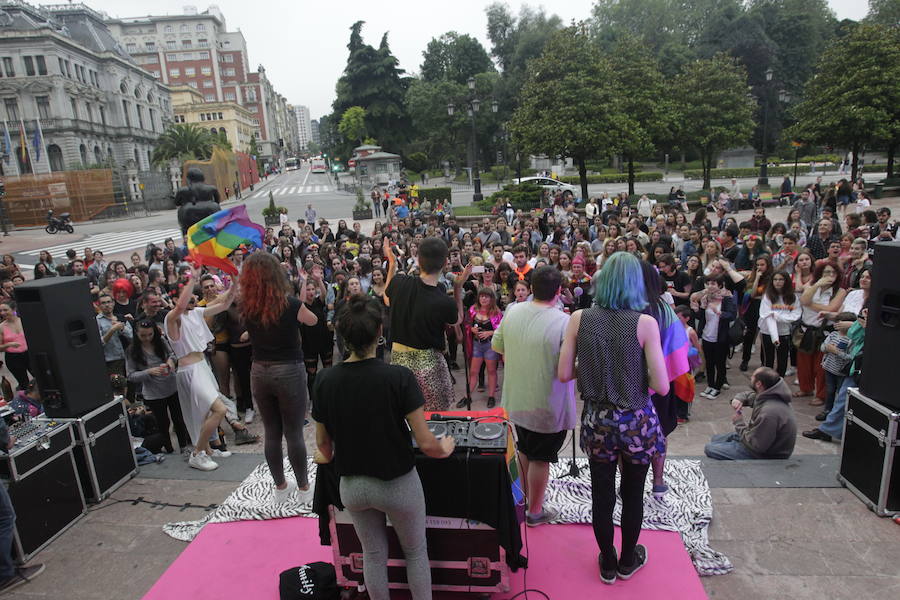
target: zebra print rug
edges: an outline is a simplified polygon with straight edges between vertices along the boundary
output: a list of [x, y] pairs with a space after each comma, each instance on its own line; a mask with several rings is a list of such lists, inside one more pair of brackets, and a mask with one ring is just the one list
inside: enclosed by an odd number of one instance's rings
[[[671, 459], [666, 462], [665, 479], [671, 490], [661, 499], [653, 498], [650, 477], [646, 482], [643, 529], [678, 531], [700, 576], [726, 574], [734, 569], [727, 557], [709, 546], [707, 528], [712, 518], [712, 506], [709, 488], [699, 460]], [[170, 523], [163, 526], [164, 532], [174, 538], [190, 542], [207, 523], [219, 523], [249, 520], [264, 520], [300, 516], [316, 518], [310, 503], [299, 503], [296, 496], [284, 504], [276, 504], [272, 497], [273, 482], [266, 464], [262, 462], [219, 507], [200, 520]], [[561, 510], [556, 524], [591, 522], [591, 489], [587, 459], [579, 458], [575, 460], [580, 472], [577, 477], [568, 476], [572, 459], [562, 459], [551, 468], [551, 478], [545, 501]], [[310, 485], [315, 483], [315, 465], [310, 461], [308, 469]], [[618, 500], [613, 519], [618, 525], [621, 515], [621, 505]], [[285, 458], [285, 474], [293, 474], [290, 465]]]

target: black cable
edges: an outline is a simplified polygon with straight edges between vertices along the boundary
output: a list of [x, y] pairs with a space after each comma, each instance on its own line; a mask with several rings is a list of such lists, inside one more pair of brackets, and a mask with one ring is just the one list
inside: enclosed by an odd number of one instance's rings
[[167, 508], [165, 507], [179, 508], [181, 512], [190, 508], [199, 508], [208, 512], [217, 508], [218, 504], [200, 505], [196, 505], [191, 503], [175, 504], [160, 501], [150, 500], [145, 500], [143, 496], [137, 498], [121, 499], [109, 498], [110, 502], [88, 510], [88, 512], [93, 512], [121, 503], [130, 503], [134, 506], [141, 504], [147, 504], [155, 508]]

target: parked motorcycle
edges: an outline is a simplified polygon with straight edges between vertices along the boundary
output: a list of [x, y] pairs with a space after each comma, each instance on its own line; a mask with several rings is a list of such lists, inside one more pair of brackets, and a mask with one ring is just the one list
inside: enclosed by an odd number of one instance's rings
[[53, 210], [49, 210], [47, 216], [48, 223], [44, 230], [49, 234], [55, 234], [59, 231], [65, 231], [68, 233], [74, 233], [74, 229], [70, 222], [70, 213], [60, 213], [59, 217], [54, 216]]

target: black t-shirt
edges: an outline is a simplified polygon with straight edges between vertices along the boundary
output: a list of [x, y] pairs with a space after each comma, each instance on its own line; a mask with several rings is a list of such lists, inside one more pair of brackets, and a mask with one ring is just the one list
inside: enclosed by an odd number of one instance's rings
[[[660, 274], [667, 284], [669, 291], [686, 292], [691, 288], [691, 278], [684, 270], [676, 270], [674, 275], [670, 276], [660, 272]], [[676, 306], [681, 305], [689, 305], [689, 298], [685, 298], [673, 296]]]
[[245, 324], [252, 347], [252, 356], [254, 360], [277, 362], [294, 362], [303, 360], [299, 330], [300, 323], [296, 320], [301, 304], [298, 298], [290, 295], [287, 299], [287, 306], [273, 326], [263, 327], [260, 323], [247, 320]]
[[379, 358], [352, 362], [344, 362], [319, 372], [315, 380], [312, 395], [312, 416], [318, 422], [323, 424], [334, 442], [334, 463], [338, 476], [363, 475], [385, 480], [393, 479], [409, 472], [414, 467], [414, 457], [409, 429], [404, 416], [424, 405], [424, 398], [413, 373], [407, 367], [386, 364]]
[[447, 294], [444, 285], [431, 286], [425, 283], [419, 278], [397, 273], [393, 278], [387, 288], [386, 293], [390, 301], [392, 316], [392, 341], [417, 349], [434, 349], [442, 351], [444, 347], [444, 329], [447, 324], [454, 324], [459, 319], [456, 304]]
[[740, 250], [740, 246], [736, 244], [727, 249], [723, 249], [722, 255], [730, 262], [734, 263]]

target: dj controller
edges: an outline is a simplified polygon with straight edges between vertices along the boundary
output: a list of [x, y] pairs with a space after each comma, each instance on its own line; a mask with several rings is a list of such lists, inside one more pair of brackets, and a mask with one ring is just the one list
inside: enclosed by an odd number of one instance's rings
[[[482, 453], [502, 453], [506, 451], [508, 442], [508, 429], [506, 423], [472, 421], [467, 419], [454, 420], [449, 416], [439, 420], [431, 420], [427, 422], [429, 430], [439, 439], [448, 435], [454, 437], [456, 444], [456, 452], [470, 449]], [[417, 444], [413, 439], [414, 448]]]

